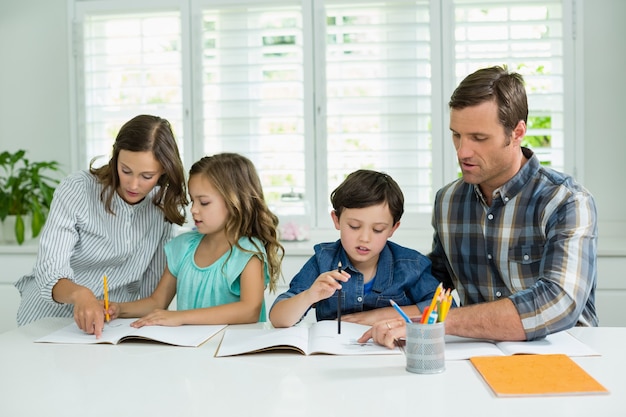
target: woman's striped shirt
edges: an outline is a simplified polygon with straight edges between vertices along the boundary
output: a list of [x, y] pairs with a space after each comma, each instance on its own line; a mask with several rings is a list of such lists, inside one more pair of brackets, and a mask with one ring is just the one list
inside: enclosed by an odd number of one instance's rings
[[84, 170], [65, 178], [56, 189], [48, 218], [41, 234], [37, 258], [32, 272], [24, 276], [15, 284], [22, 296], [17, 316], [18, 325], [23, 325], [44, 317], [73, 317], [73, 305], [56, 303], [52, 298], [52, 288], [63, 277], [90, 289], [100, 299], [103, 295], [103, 275], [107, 276], [110, 299], [116, 302], [130, 301], [150, 295], [158, 283], [165, 266], [164, 244], [172, 237], [173, 225], [165, 220], [163, 211], [152, 203], [152, 198], [157, 189], [152, 190], [144, 200], [134, 205], [128, 205], [116, 192], [112, 201], [113, 214], [107, 212], [100, 196], [103, 187], [94, 176]]

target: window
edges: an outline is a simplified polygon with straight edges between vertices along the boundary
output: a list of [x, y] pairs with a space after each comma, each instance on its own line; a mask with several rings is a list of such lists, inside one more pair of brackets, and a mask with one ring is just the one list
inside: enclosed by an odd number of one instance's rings
[[220, 152], [239, 152], [249, 157], [258, 168], [269, 204], [280, 204], [282, 196], [302, 196], [313, 209], [313, 227], [329, 228], [329, 194], [347, 174], [361, 167], [385, 171], [397, 180], [405, 193], [406, 208], [402, 227], [429, 228], [432, 198], [437, 189], [459, 175], [448, 127], [447, 100], [460, 79], [481, 66], [505, 64], [525, 76], [531, 109], [527, 141], [544, 163], [562, 171], [569, 166], [566, 139], [574, 120], [565, 100], [574, 93], [568, 82], [567, 68], [573, 68], [572, 40], [564, 35], [570, 1], [370, 0], [171, 0], [123, 2], [119, 0], [75, 1], [73, 7], [76, 93], [76, 138], [80, 151], [80, 168], [96, 155], [108, 154], [114, 137], [121, 124], [138, 113], [153, 113], [171, 120], [187, 166], [204, 155]]
[[540, 157], [542, 163], [562, 171], [564, 167], [563, 155], [564, 141], [564, 61], [563, 17], [561, 1], [535, 3], [529, 2], [490, 2], [488, 7], [482, 4], [465, 0], [455, 2], [455, 65], [456, 79], [460, 82], [464, 76], [481, 67], [498, 64], [504, 64], [523, 75], [525, 80], [529, 99], [529, 109], [528, 130], [525, 140], [525, 145], [531, 147]]
[[110, 154], [112, 142], [122, 124], [139, 113], [156, 114], [169, 120], [176, 129], [182, 152], [184, 152], [182, 124], [183, 102], [181, 15], [180, 11], [160, 10], [154, 11], [148, 10], [123, 12], [105, 10], [96, 10], [79, 15], [82, 22], [75, 27], [80, 46], [76, 81], [78, 85], [77, 106], [79, 133], [79, 148], [84, 159], [81, 163], [82, 168], [94, 157]]

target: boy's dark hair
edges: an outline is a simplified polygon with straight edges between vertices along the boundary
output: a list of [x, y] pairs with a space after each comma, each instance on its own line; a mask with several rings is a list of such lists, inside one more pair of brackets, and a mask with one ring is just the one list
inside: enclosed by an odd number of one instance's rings
[[330, 200], [337, 217], [340, 217], [343, 209], [362, 208], [368, 207], [384, 203], [388, 205], [393, 218], [394, 225], [401, 220], [404, 210], [404, 197], [400, 187], [390, 176], [384, 173], [371, 170], [357, 170], [348, 175], [344, 181], [331, 193]]

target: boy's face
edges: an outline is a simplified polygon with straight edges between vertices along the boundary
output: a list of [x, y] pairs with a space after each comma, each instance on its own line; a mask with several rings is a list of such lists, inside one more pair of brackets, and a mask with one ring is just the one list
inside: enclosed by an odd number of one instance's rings
[[345, 250], [353, 265], [360, 270], [378, 262], [379, 255], [388, 240], [399, 226], [400, 222], [394, 224], [392, 215], [387, 204], [381, 204], [364, 208], [358, 208], [344, 209], [339, 219], [334, 211], [331, 214], [336, 229], [340, 231], [340, 239]]

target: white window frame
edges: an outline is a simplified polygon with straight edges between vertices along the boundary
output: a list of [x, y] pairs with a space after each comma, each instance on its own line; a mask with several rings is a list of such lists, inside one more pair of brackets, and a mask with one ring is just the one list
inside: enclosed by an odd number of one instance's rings
[[[200, 82], [199, 62], [194, 57], [198, 46], [199, 20], [195, 16], [202, 4], [209, 3], [213, 0], [135, 0], [131, 2], [123, 0], [68, 0], [69, 23], [70, 69], [70, 100], [72, 155], [72, 170], [85, 169], [85, 146], [82, 140], [81, 89], [76, 80], [80, 81], [80, 67], [76, 57], [80, 52], [80, 26], [79, 21], [83, 13], [97, 11], [112, 11], [127, 12], [145, 10], [176, 9], [180, 11], [182, 19], [182, 65], [183, 95], [184, 163], [187, 168], [201, 156], [202, 145], [201, 97], [193, 93]], [[449, 118], [448, 99], [457, 84], [454, 72], [454, 47], [442, 47], [453, 44], [453, 0], [431, 0], [430, 5], [432, 52], [431, 60], [432, 76], [432, 158], [433, 164], [431, 201], [440, 187], [457, 178], [458, 167], [449, 132]], [[564, 171], [578, 178], [584, 178], [583, 107], [583, 73], [582, 41], [576, 36], [582, 29], [580, 20], [576, 17], [582, 15], [582, 2], [574, 0], [563, 0], [563, 20], [565, 119]], [[326, 184], [326, 158], [315, 158], [325, 153], [324, 126], [307, 129], [305, 142], [306, 176], [306, 189], [315, 193], [313, 200], [314, 227], [324, 233], [333, 230], [327, 214], [328, 194], [319, 192], [317, 184]], [[304, 18], [305, 48], [308, 52], [305, 56], [305, 94], [313, 94], [313, 85], [323, 85], [324, 78], [323, 65], [314, 72], [313, 54], [323, 54], [324, 44], [320, 41], [316, 42], [309, 34], [313, 32], [314, 21], [321, 25], [325, 20], [322, 0], [314, 0], [313, 5], [306, 0], [302, 0], [303, 13], [315, 19]], [[430, 214], [404, 215], [402, 229], [430, 232]], [[317, 102], [307, 101], [305, 111], [305, 126], [315, 126], [316, 120], [324, 111], [322, 94], [318, 90], [315, 94]], [[218, 3], [248, 3], [262, 0], [219, 0]]]

